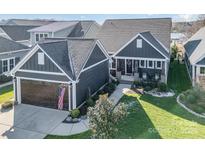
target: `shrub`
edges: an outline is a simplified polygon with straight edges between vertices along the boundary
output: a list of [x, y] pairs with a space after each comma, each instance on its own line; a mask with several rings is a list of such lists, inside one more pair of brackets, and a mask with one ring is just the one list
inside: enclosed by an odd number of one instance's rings
[[12, 107], [14, 103], [12, 102], [14, 101], [7, 101], [9, 102], [4, 102], [6, 103], [2, 104], [2, 109], [7, 109]]
[[186, 98], [186, 100], [187, 102], [192, 104], [197, 102], [195, 101], [197, 100], [195, 96], [193, 95], [188, 95]]
[[142, 82], [138, 81], [134, 81], [135, 88], [136, 87], [142, 87]]
[[104, 93], [108, 93], [109, 95], [116, 89], [116, 85], [113, 83], [108, 83], [104, 88]]
[[[90, 98], [94, 101], [94, 102], [98, 100], [99, 99], [99, 95], [97, 94], [96, 94]], [[89, 106], [89, 105], [88, 104], [88, 106]]]
[[9, 77], [4, 75], [0, 75], [0, 83], [4, 83], [8, 82], [12, 80], [12, 77]]
[[71, 112], [71, 117], [74, 118], [78, 118], [80, 115], [80, 110], [78, 109], [73, 109]]
[[143, 89], [146, 91], [148, 91], [152, 90], [152, 87], [151, 86], [147, 86]]
[[93, 107], [88, 108], [89, 127], [91, 130], [92, 134], [92, 138], [98, 138], [103, 139], [114, 138], [117, 133], [118, 129], [117, 125], [127, 114], [127, 107], [125, 104], [121, 103], [119, 105], [115, 106], [114, 105], [110, 100], [108, 100], [107, 95], [101, 95], [95, 106]]
[[87, 105], [85, 104], [82, 106], [81, 107], [79, 110], [80, 110], [80, 114], [83, 116], [87, 114]]
[[167, 92], [168, 90], [168, 88], [166, 84], [164, 83], [159, 83], [158, 86], [158, 91], [161, 92]]
[[95, 105], [95, 101], [90, 97], [86, 100], [86, 105], [89, 107], [93, 107]]

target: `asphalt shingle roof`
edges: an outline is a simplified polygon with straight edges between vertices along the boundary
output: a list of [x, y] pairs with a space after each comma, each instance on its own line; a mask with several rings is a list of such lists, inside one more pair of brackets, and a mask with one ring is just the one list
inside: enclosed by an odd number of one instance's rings
[[171, 43], [170, 36], [172, 23], [170, 18], [151, 18], [149, 19], [110, 19], [105, 21], [100, 30], [97, 36], [97, 38], [101, 41], [105, 48], [109, 53], [114, 53], [117, 51], [130, 40], [139, 33], [146, 32], [148, 31], [158, 40], [169, 50], [170, 46], [170, 41]]
[[191, 40], [193, 41], [188, 41], [184, 46], [184, 47], [186, 51], [187, 56], [190, 57], [195, 50], [197, 46], [198, 46], [201, 41], [202, 40]]
[[93, 46], [95, 45], [96, 41], [95, 39], [80, 39], [68, 38], [70, 39], [54, 40], [50, 39], [46, 40], [43, 42], [39, 43], [39, 45], [55, 62], [62, 68], [65, 73], [73, 79], [77, 79], [76, 78], [80, 73], [81, 69], [82, 70], [85, 63], [88, 57], [92, 51]]
[[37, 27], [35, 26], [27, 26], [11, 25], [3, 25], [1, 26], [0, 27], [1, 28], [2, 28], [7, 35], [13, 40], [15, 41], [28, 40], [30, 39], [30, 33], [26, 31], [28, 30]]
[[34, 19], [36, 20], [22, 19], [11, 19], [9, 20], [4, 24], [9, 25], [17, 25], [32, 26], [40, 26], [52, 23], [52, 22], [56, 22], [53, 20], [42, 20]]
[[20, 50], [24, 49], [28, 49], [28, 47], [14, 41], [7, 39], [3, 37], [0, 37], [0, 53], [4, 53], [12, 51]]

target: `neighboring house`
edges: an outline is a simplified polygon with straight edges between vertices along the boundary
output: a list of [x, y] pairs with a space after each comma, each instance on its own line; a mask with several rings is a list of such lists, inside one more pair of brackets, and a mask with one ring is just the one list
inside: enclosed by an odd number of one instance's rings
[[104, 47], [109, 54], [112, 58], [113, 62], [110, 69], [112, 76], [116, 77], [120, 80], [124, 80], [131, 81], [137, 80], [154, 81], [167, 82], [168, 71], [170, 59], [170, 42], [171, 44], [170, 36], [172, 23], [170, 18], [155, 18], [153, 19], [120, 19], [106, 20], [102, 26], [99, 32], [97, 37], [102, 43]]
[[65, 87], [64, 105], [64, 109], [67, 110], [75, 109], [77, 107], [81, 106], [84, 101], [109, 81], [109, 57], [99, 41], [94, 39], [67, 38], [69, 39], [53, 40], [46, 39], [40, 43], [36, 44], [33, 48], [24, 58], [13, 70], [11, 73], [15, 78], [14, 88], [15, 94], [15, 99], [19, 103], [23, 103], [46, 107], [57, 108], [59, 88], [61, 87]]
[[178, 33], [174, 32], [175, 33], [171, 33], [171, 38], [172, 44], [176, 44], [174, 43], [179, 44], [183, 44], [186, 40], [187, 42], [188, 37], [187, 39], [186, 35], [182, 33]]
[[31, 46], [30, 37], [30, 33], [26, 31], [29, 31], [27, 30], [35, 28], [38, 26], [32, 26], [16, 25], [0, 25], [0, 36], [4, 37], [6, 38], [17, 42], [30, 47]]
[[4, 75], [9, 74], [9, 73], [15, 66], [25, 55], [29, 50], [28, 47], [25, 46], [21, 44], [11, 40], [7, 39], [3, 37], [0, 37], [0, 76], [6, 74]]
[[14, 25], [29, 26], [40, 26], [49, 24], [55, 22], [54, 20], [45, 20], [41, 19], [43, 20], [38, 19], [40, 20], [36, 19], [33, 20], [29, 19], [9, 19], [8, 21], [4, 21], [4, 24], [7, 25]]
[[27, 31], [30, 32], [30, 40], [32, 44], [33, 45], [39, 41], [44, 38], [57, 38], [74, 37], [91, 38], [95, 38], [97, 33], [99, 30], [100, 26], [94, 21], [58, 21], [60, 22], [55, 22], [47, 25], [41, 26]]
[[185, 50], [185, 61], [190, 78], [192, 80], [192, 84], [193, 86], [197, 84], [201, 85], [201, 86], [205, 87], [205, 49], [205, 27], [203, 27], [197, 32], [186, 42], [184, 46]]

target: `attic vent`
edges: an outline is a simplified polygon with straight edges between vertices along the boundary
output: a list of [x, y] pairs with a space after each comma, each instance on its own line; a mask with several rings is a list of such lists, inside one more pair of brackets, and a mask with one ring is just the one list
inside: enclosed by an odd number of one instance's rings
[[44, 65], [45, 63], [44, 53], [43, 52], [39, 52], [38, 55], [38, 64], [40, 65]]
[[136, 44], [137, 48], [142, 48], [142, 39], [137, 39], [137, 40]]

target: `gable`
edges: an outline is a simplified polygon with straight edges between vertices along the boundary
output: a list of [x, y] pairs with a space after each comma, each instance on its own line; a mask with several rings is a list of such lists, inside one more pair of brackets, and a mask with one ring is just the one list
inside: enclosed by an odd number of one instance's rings
[[30, 70], [38, 71], [51, 72], [61, 72], [55, 64], [44, 54], [45, 56], [45, 64], [43, 65], [39, 65], [38, 62], [38, 53], [41, 53], [42, 52], [39, 48], [36, 53], [30, 57], [30, 59], [19, 69]]
[[196, 63], [199, 65], [205, 65], [205, 57], [198, 62]]
[[107, 58], [100, 48], [98, 47], [100, 46], [96, 45], [93, 50], [88, 60], [87, 61], [87, 62], [84, 68], [88, 67], [97, 63]]
[[[135, 39], [123, 49], [115, 56], [130, 57], [148, 58], [156, 58], [165, 59], [165, 57], [160, 53], [141, 37], [139, 36]], [[136, 45], [137, 39], [142, 39], [142, 48], [137, 48]]]
[[194, 40], [187, 42], [184, 46], [187, 56], [190, 57], [197, 47], [201, 41], [202, 40]]

